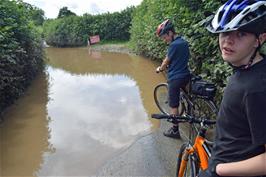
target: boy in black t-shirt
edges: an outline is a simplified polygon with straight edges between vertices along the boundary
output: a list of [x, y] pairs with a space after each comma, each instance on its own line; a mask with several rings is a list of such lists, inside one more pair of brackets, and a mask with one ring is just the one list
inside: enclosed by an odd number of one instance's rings
[[211, 33], [219, 33], [219, 44], [223, 60], [227, 62], [233, 67], [235, 72], [230, 78], [225, 90], [217, 120], [216, 137], [208, 169], [199, 174], [200, 177], [223, 176], [266, 176], [266, 60], [265, 56], [259, 53], [260, 46], [266, 41], [266, 0], [260, 0], [248, 1], [244, 0], [230, 0], [219, 8], [216, 14], [207, 28]]

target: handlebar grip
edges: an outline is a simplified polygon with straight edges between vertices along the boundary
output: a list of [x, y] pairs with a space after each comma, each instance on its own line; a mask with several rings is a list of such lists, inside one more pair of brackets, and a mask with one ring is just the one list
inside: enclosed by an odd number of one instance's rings
[[204, 118], [197, 118], [189, 116], [190, 115], [184, 116], [179, 116], [163, 114], [151, 114], [151, 117], [157, 119], [166, 119], [171, 122], [174, 123], [186, 122], [190, 122], [199, 124], [202, 123], [206, 125], [211, 125], [216, 124], [216, 120], [211, 120]]
[[191, 119], [190, 117], [178, 116], [174, 115], [160, 114], [151, 114], [151, 117], [157, 119], [175, 119], [179, 121], [187, 121]]
[[204, 123], [205, 124], [211, 125], [216, 124], [216, 120], [206, 120], [205, 118]]
[[173, 115], [161, 114], [151, 114], [151, 117], [157, 119], [165, 119], [169, 122], [174, 123], [172, 124], [177, 124], [182, 122], [186, 122], [188, 121], [186, 117], [177, 116]]
[[166, 114], [151, 114], [151, 117], [157, 119], [168, 119], [172, 117]]

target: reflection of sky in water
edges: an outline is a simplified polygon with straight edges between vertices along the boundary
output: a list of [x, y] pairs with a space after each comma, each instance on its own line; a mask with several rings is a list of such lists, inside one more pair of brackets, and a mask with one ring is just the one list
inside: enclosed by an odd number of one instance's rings
[[49, 99], [47, 107], [48, 113], [50, 120], [48, 125], [50, 134], [49, 142], [52, 149], [52, 153], [47, 152], [43, 154], [44, 161], [36, 176], [62, 176], [93, 175], [98, 168], [119, 149], [129, 146], [139, 136], [150, 130], [151, 124], [148, 119], [148, 116], [144, 109], [139, 91], [135, 81], [124, 75], [100, 75], [96, 74], [84, 75], [72, 75], [62, 70], [48, 67], [49, 79]]
[[91, 140], [111, 148], [120, 148], [131, 144], [138, 135], [150, 129], [150, 123], [147, 118], [148, 117], [143, 106], [138, 88], [135, 81], [124, 75], [72, 75], [62, 70], [54, 69], [49, 66], [48, 70], [50, 78], [49, 85], [49, 94], [50, 100], [48, 104], [48, 114], [51, 119], [49, 126], [51, 135], [50, 142], [55, 149], [63, 149], [67, 148], [68, 152], [72, 151], [76, 152], [81, 149], [82, 141]]

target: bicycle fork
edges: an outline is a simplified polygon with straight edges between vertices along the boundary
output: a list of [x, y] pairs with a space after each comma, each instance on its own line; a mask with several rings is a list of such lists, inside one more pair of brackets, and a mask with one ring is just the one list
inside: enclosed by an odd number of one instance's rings
[[184, 154], [182, 156], [181, 164], [180, 169], [178, 175], [178, 177], [183, 177], [184, 175], [184, 173], [186, 169], [190, 154], [191, 155], [195, 151], [193, 147], [192, 146], [188, 147], [190, 146], [186, 147]]
[[208, 168], [208, 160], [210, 156], [210, 153], [208, 148], [205, 142], [204, 143], [204, 138], [200, 136], [197, 136], [195, 140], [195, 142], [193, 146], [192, 146], [189, 144], [186, 148], [182, 157], [180, 169], [178, 173], [178, 175], [179, 177], [183, 177], [186, 169], [187, 168], [187, 164], [189, 160], [189, 158], [195, 157], [196, 156], [197, 163], [198, 165], [197, 169], [199, 169], [204, 170]]

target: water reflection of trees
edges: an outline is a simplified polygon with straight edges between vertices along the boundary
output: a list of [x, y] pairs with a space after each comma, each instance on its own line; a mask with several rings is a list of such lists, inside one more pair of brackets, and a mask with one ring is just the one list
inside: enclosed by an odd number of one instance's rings
[[48, 101], [48, 97], [47, 90], [48, 84], [45, 73], [41, 73], [33, 82], [23, 97], [18, 100], [14, 106], [10, 107], [4, 116], [5, 117], [5, 121], [0, 128], [1, 134], [1, 172], [0, 176], [32, 176], [40, 167], [43, 162], [43, 154], [50, 151], [50, 146], [48, 142], [49, 137], [48, 122], [46, 106]]

